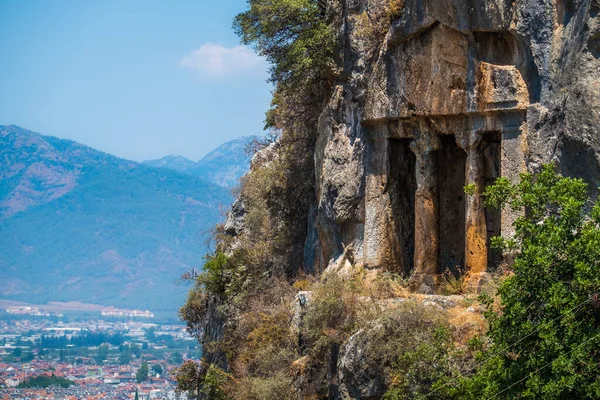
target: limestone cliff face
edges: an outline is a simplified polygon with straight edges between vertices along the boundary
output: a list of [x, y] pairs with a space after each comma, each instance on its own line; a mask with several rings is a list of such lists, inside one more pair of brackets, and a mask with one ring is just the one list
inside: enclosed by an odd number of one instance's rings
[[[384, 268], [407, 274], [414, 271], [416, 289], [429, 292], [435, 284], [436, 276], [446, 268], [464, 268], [475, 285], [484, 277], [488, 267], [498, 262], [498, 256], [487, 250], [490, 236], [510, 234], [514, 215], [485, 210], [478, 194], [499, 175], [515, 180], [519, 173], [553, 161], [565, 175], [581, 177], [590, 183], [591, 194], [596, 196], [600, 178], [600, 0], [329, 0], [326, 12], [339, 28], [341, 76], [319, 118], [315, 157], [316, 203], [309, 219], [304, 268], [316, 271], [343, 266], [346, 261], [369, 268]], [[474, 185], [476, 195], [464, 195], [463, 186]], [[392, 19], [390, 28], [381, 29], [380, 20]]]
[[[316, 276], [327, 270], [390, 270], [410, 277], [413, 291], [434, 293], [439, 277], [446, 269], [467, 274], [467, 281], [474, 290], [486, 281], [488, 271], [502, 261], [502, 255], [489, 250], [490, 237], [511, 234], [515, 213], [484, 208], [481, 193], [500, 176], [515, 181], [521, 172], [534, 171], [544, 163], [554, 162], [563, 174], [582, 178], [590, 184], [590, 195], [597, 196], [600, 183], [600, 0], [322, 0], [323, 15], [337, 31], [336, 78], [321, 107], [321, 91], [311, 106], [320, 111], [315, 133], [311, 109], [311, 124], [287, 124], [288, 130], [300, 126], [298, 137], [284, 130], [281, 139], [255, 155], [250, 174], [245, 178], [240, 196], [224, 226], [223, 252], [230, 253], [267, 249], [268, 259], [255, 263], [257, 279], [244, 281], [245, 295], [228, 309], [228, 299], [212, 294], [205, 303], [207, 310], [199, 324], [208, 362], [227, 369], [235, 360], [213, 343], [239, 344], [231, 334], [240, 324], [242, 314], [257, 313], [256, 307], [247, 306], [247, 300], [254, 296], [272, 308], [268, 295], [249, 292], [256, 281], [264, 291], [277, 278], [296, 279], [301, 269]], [[380, 398], [386, 389], [381, 366], [365, 363], [364, 350], [371, 334], [387, 335], [374, 320], [329, 349], [325, 367], [298, 374], [294, 383], [300, 394], [318, 392], [329, 398]], [[293, 303], [292, 331], [298, 338], [298, 359], [291, 364], [301, 372], [308, 360], [300, 330], [312, 294], [300, 291]], [[449, 303], [446, 297], [418, 295], [434, 302]], [[268, 221], [268, 229], [261, 229], [263, 220]], [[306, 147], [296, 148], [299, 138]]]

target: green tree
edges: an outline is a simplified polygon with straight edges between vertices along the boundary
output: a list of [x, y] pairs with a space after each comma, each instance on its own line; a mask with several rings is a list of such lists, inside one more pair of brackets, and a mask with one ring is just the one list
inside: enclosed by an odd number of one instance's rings
[[201, 371], [199, 367], [196, 363], [191, 360], [188, 360], [180, 366], [177, 370], [176, 375], [177, 386], [178, 390], [182, 391], [187, 392], [189, 398], [193, 398], [199, 396], [200, 392], [201, 380]]
[[137, 383], [140, 383], [148, 379], [149, 370], [148, 363], [144, 360], [141, 364], [141, 365], [136, 374], [136, 379]]
[[17, 388], [45, 388], [53, 386], [65, 388], [75, 385], [73, 381], [60, 377], [53, 376], [49, 377], [43, 376], [31, 377], [26, 379], [18, 384]]
[[132, 357], [131, 353], [128, 349], [126, 350], [125, 350], [119, 355], [118, 362], [121, 365], [127, 365], [132, 361]]
[[242, 43], [253, 45], [259, 54], [265, 57], [272, 64], [271, 71], [271, 81], [294, 85], [323, 77], [331, 70], [334, 42], [334, 36], [332, 31], [326, 23], [324, 13], [319, 0], [248, 0], [249, 9], [235, 17], [233, 26], [235, 31], [241, 38]]
[[592, 204], [587, 197], [586, 184], [580, 179], [564, 178], [557, 174], [552, 165], [545, 165], [538, 175], [523, 174], [519, 183], [513, 185], [505, 178], [501, 178], [484, 192], [486, 206], [507, 207], [516, 212], [527, 211], [514, 223], [515, 237], [508, 240], [494, 238], [494, 246], [512, 249], [515, 253], [512, 275], [505, 279], [498, 290], [500, 304], [494, 304], [490, 296], [481, 296], [489, 306], [486, 316], [490, 324], [489, 335], [492, 345], [480, 355], [481, 368], [467, 386], [467, 396], [473, 398], [572, 399], [600, 399], [600, 240], [600, 203]]
[[226, 377], [223, 372], [223, 371], [213, 365], [210, 365], [203, 379], [201, 384], [201, 388], [200, 392], [206, 396], [206, 398], [214, 400], [223, 400], [228, 399], [224, 392], [222, 388], [226, 382]]
[[98, 351], [96, 356], [96, 360], [98, 364], [102, 364], [104, 360], [108, 359], [109, 349], [109, 345], [107, 344], [103, 344], [98, 347]]
[[150, 342], [154, 342], [156, 339], [156, 329], [155, 327], [151, 327], [147, 329], [145, 329], [145, 335], [146, 339]]
[[130, 346], [130, 350], [133, 356], [134, 355], [136, 357], [140, 357], [141, 355], [141, 349], [139, 345], [135, 344], [131, 344]]
[[176, 351], [172, 354], [171, 358], [171, 362], [174, 364], [181, 364], [183, 361], [183, 357], [181, 353], [182, 352]]
[[154, 364], [152, 367], [152, 369], [155, 374], [162, 375], [163, 371], [162, 366], [159, 364]]

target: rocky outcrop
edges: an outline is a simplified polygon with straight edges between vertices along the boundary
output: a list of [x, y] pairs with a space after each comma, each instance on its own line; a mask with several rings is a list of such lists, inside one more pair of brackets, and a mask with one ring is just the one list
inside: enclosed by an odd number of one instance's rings
[[[600, 21], [598, 0], [485, 0], [407, 0], [403, 1], [363, 0], [330, 1], [328, 11], [339, 26], [343, 72], [320, 116], [315, 157], [316, 205], [308, 223], [309, 231], [305, 254], [307, 269], [318, 271], [335, 264], [351, 247], [354, 265], [414, 274], [414, 289], [431, 293], [439, 274], [447, 269], [465, 268], [473, 285], [479, 285], [489, 269], [499, 262], [497, 255], [487, 250], [491, 235], [510, 235], [515, 214], [485, 209], [479, 194], [500, 175], [515, 180], [521, 172], [538, 168], [542, 163], [555, 162], [564, 174], [580, 177], [590, 183], [590, 194], [597, 195], [600, 178]], [[379, 29], [381, 17], [393, 20], [387, 31]], [[464, 195], [463, 186], [474, 187], [475, 195]]]
[[[380, 347], [406, 335], [412, 330], [418, 332], [427, 325], [427, 316], [411, 314], [408, 310], [413, 309], [422, 312], [442, 313], [459, 309], [464, 313], [479, 314], [481, 310], [473, 308], [465, 308], [465, 299], [460, 296], [418, 295], [418, 298], [395, 297], [376, 301], [380, 316], [356, 331], [340, 345], [334, 344], [327, 361], [329, 372], [327, 376], [315, 378], [307, 367], [309, 356], [304, 355], [294, 362], [291, 369], [295, 376], [296, 389], [300, 394], [311, 383], [322, 387], [322, 391], [328, 393], [328, 399], [379, 399], [386, 393], [389, 383], [386, 379], [386, 374], [393, 366]], [[305, 316], [314, 296], [312, 292], [300, 290], [291, 305], [293, 316], [290, 326], [293, 333], [298, 339], [300, 343], [304, 343], [301, 327]], [[416, 328], [412, 323], [418, 319], [424, 326]], [[374, 301], [372, 299], [364, 298], [365, 303]], [[301, 345], [303, 351], [307, 350]], [[400, 340], [397, 344], [404, 343]]]
[[[512, 235], [516, 212], [485, 208], [481, 193], [500, 176], [516, 182], [521, 172], [537, 170], [543, 163], [554, 162], [564, 174], [582, 178], [590, 184], [590, 194], [597, 197], [600, 173], [600, 0], [322, 0], [324, 17], [338, 31], [337, 76], [319, 114], [314, 149], [311, 133], [301, 138], [311, 143], [301, 155], [314, 158], [314, 182], [304, 182], [313, 170], [298, 162], [285, 171], [311, 171], [268, 193], [265, 210], [282, 232], [295, 234], [278, 250], [289, 255], [276, 262], [266, 262], [262, 276], [284, 275], [289, 279], [297, 278], [301, 270], [310, 274], [336, 273], [350, 275], [357, 271], [369, 281], [383, 269], [411, 278], [412, 297], [420, 299], [422, 308], [412, 313], [389, 313], [388, 321], [375, 316], [342, 339], [331, 343], [313, 370], [306, 338], [302, 338], [302, 324], [311, 301], [311, 293], [300, 291], [292, 304], [290, 322], [298, 357], [292, 364], [293, 385], [299, 393], [329, 398], [377, 399], [385, 393], [386, 354], [379, 352], [384, 346], [371, 345], [377, 337], [381, 344], [400, 339], [406, 348], [414, 345], [413, 337], [405, 336], [411, 317], [419, 333], [426, 309], [451, 310], [461, 299], [434, 295], [442, 273], [465, 274], [471, 290], [478, 290], [486, 281], [490, 270], [502, 262], [502, 256], [489, 249], [491, 236]], [[241, 243], [236, 237], [250, 236], [251, 197], [239, 198], [224, 229], [232, 237], [232, 250]], [[272, 163], [286, 150], [285, 131], [280, 141], [256, 154], [248, 181], [261, 174], [258, 165], [293, 165]], [[407, 299], [395, 297], [373, 305], [384, 310], [402, 309]], [[208, 341], [222, 340], [222, 330], [206, 329]], [[226, 322], [215, 314], [205, 326], [217, 328]], [[465, 320], [482, 310], [464, 309]], [[303, 263], [296, 248], [304, 242]], [[214, 353], [215, 361], [224, 364], [222, 355]], [[259, 193], [267, 183], [253, 188]]]

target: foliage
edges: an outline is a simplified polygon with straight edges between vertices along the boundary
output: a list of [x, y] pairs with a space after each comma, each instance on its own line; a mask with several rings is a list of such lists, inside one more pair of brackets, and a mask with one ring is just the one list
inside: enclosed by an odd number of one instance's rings
[[136, 382], [139, 383], [148, 380], [149, 374], [149, 367], [147, 362], [143, 361], [140, 366], [140, 367], [136, 373]]
[[441, 276], [440, 287], [440, 292], [444, 295], [459, 295], [464, 294], [467, 288], [466, 275], [461, 267], [457, 267], [457, 273], [454, 272], [447, 268]]
[[[390, 389], [388, 399], [407, 398], [428, 392], [434, 387], [458, 376], [465, 368], [471, 356], [455, 346], [454, 342], [462, 339], [453, 337], [449, 326], [447, 313], [434, 306], [424, 305], [414, 300], [405, 298], [392, 306], [383, 301], [385, 292], [390, 299], [405, 293], [400, 279], [391, 275], [385, 275], [369, 281], [362, 272], [358, 271], [347, 279], [336, 274], [327, 274], [322, 281], [314, 286], [301, 328], [308, 359], [303, 369], [307, 370], [309, 385], [302, 389], [308, 393], [323, 394], [329, 371], [329, 362], [338, 350], [352, 342], [360, 349], [360, 368]], [[450, 388], [443, 394], [447, 394], [456, 389]], [[375, 292], [379, 288], [385, 288], [384, 292]]]
[[132, 360], [132, 356], [130, 351], [129, 348], [127, 350], [120, 353], [118, 359], [118, 364], [123, 365], [129, 365], [129, 364]]
[[42, 376], [32, 377], [25, 380], [21, 382], [17, 385], [17, 388], [47, 388], [52, 386], [66, 388], [67, 388], [76, 384], [72, 381], [61, 377], [58, 377], [53, 375], [49, 377], [47, 376]]
[[203, 272], [198, 276], [197, 281], [200, 286], [204, 286], [207, 291], [212, 294], [223, 295], [225, 292], [229, 277], [228, 270], [232, 268], [228, 261], [227, 256], [221, 252], [217, 251], [216, 253], [205, 257], [205, 262], [203, 268]]
[[372, 9], [367, 8], [361, 13], [354, 16], [353, 21], [357, 26], [356, 34], [358, 38], [365, 40], [367, 44], [366, 50], [375, 50], [382, 44], [393, 20], [401, 15], [404, 5], [404, 0], [389, 0], [388, 2]]
[[[449, 384], [459, 377], [464, 367], [464, 356], [453, 346], [452, 339], [449, 329], [443, 325], [435, 329], [429, 328], [424, 335], [417, 337], [412, 342], [403, 342], [400, 347], [392, 348], [387, 357], [395, 357], [391, 378], [390, 388], [385, 394], [382, 400], [418, 399], [423, 398], [444, 400], [458, 398], [458, 392], [456, 388]], [[396, 332], [391, 341], [395, 343], [403, 336], [403, 332]], [[386, 349], [386, 344], [379, 342], [373, 346], [381, 345]]]
[[196, 338], [200, 338], [203, 331], [203, 324], [207, 309], [207, 304], [208, 300], [204, 287], [196, 284], [195, 286], [188, 291], [186, 302], [179, 310], [179, 316], [181, 320], [186, 322], [187, 329], [190, 334]]
[[273, 399], [284, 400], [291, 400], [299, 398], [294, 392], [292, 379], [289, 374], [284, 371], [281, 371], [270, 377], [249, 377], [241, 380], [233, 393], [232, 398], [236, 400], [269, 400]]
[[180, 351], [176, 351], [172, 353], [171, 359], [172, 363], [177, 364], [179, 364], [183, 362], [183, 356]]
[[197, 396], [199, 392], [208, 399], [215, 400], [223, 400], [227, 399], [224, 389], [230, 376], [213, 365], [209, 365], [206, 371], [202, 371], [199, 365], [189, 359], [179, 367], [176, 374], [177, 390], [187, 392], [192, 399]]
[[466, 195], [472, 196], [476, 194], [477, 190], [477, 185], [473, 183], [471, 183], [466, 185], [465, 185], [463, 189]]
[[193, 360], [188, 360], [182, 364], [177, 370], [175, 377], [177, 384], [177, 390], [187, 392], [189, 396], [193, 398], [195, 392], [197, 393], [200, 380], [200, 370], [198, 366]]
[[161, 365], [159, 364], [155, 364], [152, 366], [152, 370], [154, 374], [162, 375], [163, 371], [163, 369]]
[[69, 337], [65, 335], [42, 335], [40, 347], [45, 348], [66, 348], [69, 344], [80, 347], [87, 346], [98, 346], [104, 343], [108, 343], [115, 346], [121, 345], [125, 339], [121, 333], [112, 334], [103, 332], [84, 332], [83, 334], [75, 335]]
[[494, 242], [501, 247], [515, 249], [513, 272], [499, 287], [500, 305], [494, 304], [492, 297], [483, 297], [489, 307], [486, 316], [490, 324], [488, 336], [492, 344], [480, 354], [482, 366], [474, 377], [466, 385], [468, 396], [472, 398], [575, 399], [600, 398], [600, 310], [600, 203], [591, 204], [586, 195], [586, 184], [579, 179], [564, 178], [557, 174], [552, 165], [545, 165], [538, 175], [522, 174], [520, 182], [513, 184], [504, 178], [499, 178], [496, 184], [486, 189], [484, 196], [488, 206], [508, 207], [514, 211], [526, 212], [515, 221], [515, 237], [507, 240], [499, 238]]
[[303, 332], [307, 341], [307, 345], [314, 359], [322, 359], [322, 353], [328, 351], [332, 344], [339, 344], [357, 329], [360, 309], [363, 305], [359, 300], [360, 293], [352, 284], [337, 274], [328, 274], [319, 286], [315, 288], [303, 321]]
[[260, 56], [264, 56], [271, 64], [271, 78], [273, 82], [294, 86], [317, 80], [330, 74], [334, 44], [333, 32], [326, 22], [324, 12], [320, 5], [318, 0], [249, 0], [249, 9], [235, 17], [233, 26], [235, 31], [241, 38], [242, 43], [253, 45]]
[[206, 398], [213, 400], [226, 400], [227, 398], [223, 388], [226, 384], [227, 378], [221, 370], [214, 366], [210, 365], [202, 381], [201, 388], [200, 392], [206, 396]]
[[140, 357], [141, 355], [141, 350], [140, 346], [134, 343], [132, 343], [129, 347], [132, 354], [133, 355], [137, 357]]
[[98, 347], [98, 349], [97, 354], [95, 359], [96, 359], [97, 364], [101, 365], [108, 357], [109, 351], [109, 345], [107, 344], [103, 344]]

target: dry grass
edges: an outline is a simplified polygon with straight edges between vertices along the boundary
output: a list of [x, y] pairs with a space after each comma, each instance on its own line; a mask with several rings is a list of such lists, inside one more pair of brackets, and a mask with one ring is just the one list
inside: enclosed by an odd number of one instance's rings
[[467, 285], [466, 276], [465, 272], [463, 268], [458, 268], [456, 273], [455, 273], [448, 269], [446, 269], [440, 278], [440, 286], [438, 290], [442, 295], [461, 295], [466, 293], [467, 289]]
[[456, 342], [462, 345], [466, 345], [469, 340], [478, 335], [484, 334], [488, 326], [484, 317], [479, 310], [478, 304], [467, 308], [461, 306], [452, 308], [447, 311], [449, 317], [448, 321], [453, 330], [453, 337]]

